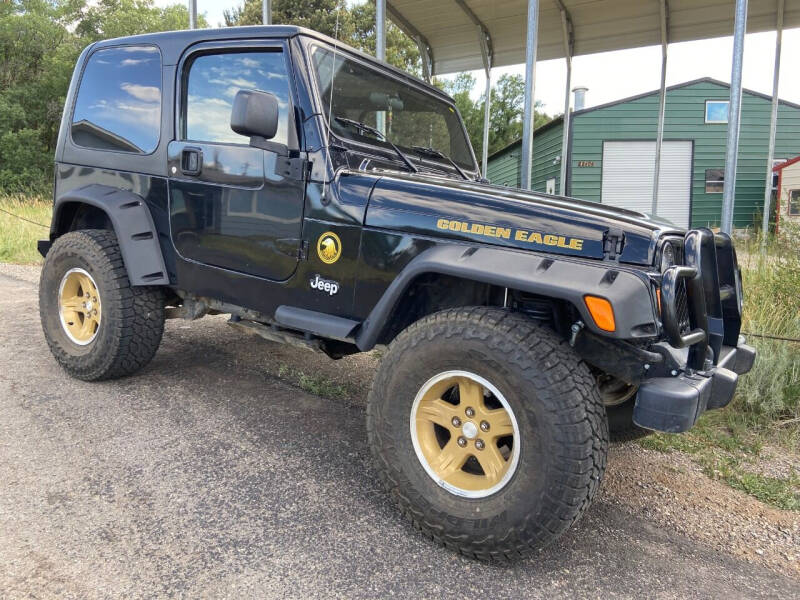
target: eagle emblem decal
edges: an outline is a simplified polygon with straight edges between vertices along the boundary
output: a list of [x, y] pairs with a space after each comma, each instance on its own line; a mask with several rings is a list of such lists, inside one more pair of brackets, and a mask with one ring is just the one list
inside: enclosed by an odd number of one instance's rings
[[320, 259], [326, 264], [332, 264], [336, 262], [341, 255], [342, 249], [341, 241], [338, 235], [329, 231], [322, 234], [319, 238], [317, 244], [317, 252]]

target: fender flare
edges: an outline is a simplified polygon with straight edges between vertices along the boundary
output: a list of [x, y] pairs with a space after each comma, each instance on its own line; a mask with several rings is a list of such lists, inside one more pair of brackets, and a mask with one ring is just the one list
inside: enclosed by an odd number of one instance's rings
[[[53, 228], [55, 228], [63, 208], [69, 203], [80, 203], [93, 206], [101, 210], [109, 217], [117, 237], [123, 260], [131, 285], [169, 285], [169, 277], [159, 243], [158, 236], [151, 214], [143, 198], [133, 192], [105, 185], [91, 184], [71, 191], [57, 198], [54, 205]], [[52, 228], [51, 240], [59, 234]]]
[[[389, 286], [358, 330], [355, 340], [360, 350], [365, 351], [374, 347], [393, 311], [414, 279], [428, 273], [455, 276], [474, 281], [513, 289], [571, 302], [578, 310], [587, 329], [601, 336], [619, 339], [649, 338], [657, 335], [658, 325], [651, 287], [645, 274], [616, 264], [600, 263], [594, 264], [573, 259], [552, 258], [544, 255], [498, 248], [457, 245], [453, 244], [429, 248], [410, 261]], [[604, 297], [610, 301], [614, 310], [616, 328], [614, 332], [600, 330], [592, 318], [583, 299], [586, 294]]]

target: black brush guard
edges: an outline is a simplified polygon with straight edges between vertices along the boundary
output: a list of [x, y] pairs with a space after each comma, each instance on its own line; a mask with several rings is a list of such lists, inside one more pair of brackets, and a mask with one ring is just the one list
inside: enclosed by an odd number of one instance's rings
[[661, 316], [663, 328], [668, 344], [676, 350], [687, 349], [684, 353], [669, 351], [684, 362], [667, 377], [654, 377], [644, 381], [638, 391], [634, 413], [634, 422], [645, 428], [674, 432], [688, 430], [706, 409], [723, 407], [729, 403], [734, 393], [739, 375], [750, 371], [755, 358], [755, 350], [745, 344], [740, 336], [742, 297], [741, 276], [731, 238], [726, 234], [715, 234], [708, 229], [702, 228], [689, 231], [684, 238], [684, 265], [670, 267], [662, 274], [661, 293]]

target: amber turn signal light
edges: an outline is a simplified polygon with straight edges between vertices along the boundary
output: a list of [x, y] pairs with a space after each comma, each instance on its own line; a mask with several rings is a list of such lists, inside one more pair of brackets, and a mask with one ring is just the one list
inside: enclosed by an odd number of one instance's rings
[[604, 298], [587, 295], [584, 298], [585, 303], [597, 327], [602, 330], [612, 332], [616, 329], [614, 313], [610, 302]]

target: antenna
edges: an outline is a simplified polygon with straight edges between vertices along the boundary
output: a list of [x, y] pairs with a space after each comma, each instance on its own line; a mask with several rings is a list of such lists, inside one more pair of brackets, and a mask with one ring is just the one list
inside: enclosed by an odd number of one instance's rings
[[[333, 165], [330, 156], [330, 152], [329, 148], [330, 144], [332, 108], [333, 95], [334, 91], [334, 83], [336, 68], [336, 62], [338, 46], [338, 38], [339, 20], [341, 5], [337, 7], [334, 35], [334, 49], [332, 58], [329, 93], [329, 106], [327, 122], [326, 141], [326, 161], [330, 168], [331, 174], [333, 171]], [[322, 201], [325, 202], [326, 187], [329, 183], [327, 174], [323, 182], [322, 197]]]

